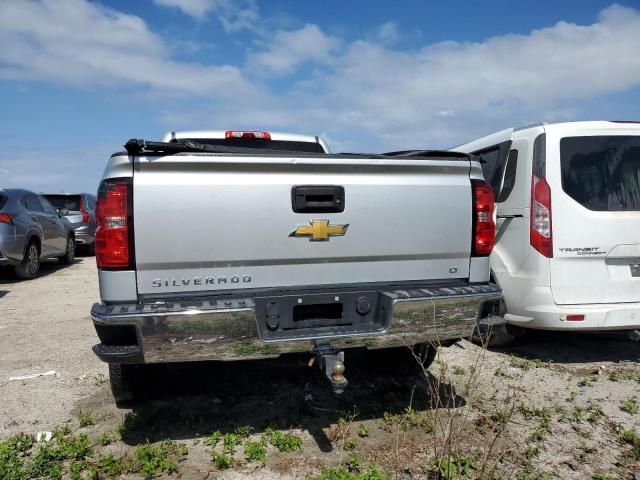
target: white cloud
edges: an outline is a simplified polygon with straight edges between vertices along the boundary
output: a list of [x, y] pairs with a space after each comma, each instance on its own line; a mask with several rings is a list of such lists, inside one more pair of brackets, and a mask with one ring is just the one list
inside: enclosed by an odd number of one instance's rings
[[[549, 119], [548, 112], [579, 110], [582, 100], [625, 90], [640, 85], [640, 57], [637, 52], [640, 44], [640, 12], [629, 8], [613, 6], [602, 11], [596, 23], [585, 26], [563, 22], [522, 35], [504, 35], [476, 43], [446, 42], [426, 46], [413, 52], [390, 49], [378, 44], [361, 41], [352, 42], [335, 61], [332, 72], [319, 74], [306, 90], [318, 100], [313, 105], [327, 105], [327, 109], [334, 109], [333, 124], [335, 128], [363, 129], [383, 144], [398, 147], [405, 145], [446, 145], [518, 123]], [[441, 114], [455, 111], [455, 115]]]
[[138, 86], [169, 91], [173, 93], [208, 94], [239, 92], [249, 86], [237, 67], [225, 65], [206, 65], [174, 61], [170, 57], [170, 49], [161, 37], [149, 30], [145, 22], [137, 16], [129, 15], [82, 0], [3, 0], [0, 4], [0, 78], [49, 80], [88, 87], [103, 85], [117, 85]]
[[256, 28], [259, 17], [259, 9], [254, 0], [154, 0], [156, 4], [161, 6], [178, 8], [186, 14], [199, 20], [203, 19], [211, 13], [215, 15], [221, 22], [225, 31], [230, 32], [236, 31], [244, 29], [252, 30]]
[[[161, 92], [163, 100], [174, 93], [187, 97], [185, 101], [162, 104], [158, 121], [168, 130], [184, 128], [239, 128], [288, 130], [313, 134], [323, 132], [339, 146], [333, 150], [379, 151], [389, 149], [447, 147], [502, 128], [544, 120], [571, 120], [585, 114], [584, 104], [605, 95], [623, 92], [640, 85], [640, 11], [615, 5], [604, 10], [592, 25], [579, 25], [562, 22], [521, 35], [503, 35], [476, 42], [445, 42], [421, 46], [411, 51], [391, 47], [394, 27], [387, 27], [386, 43], [380, 33], [371, 41], [357, 40], [350, 43], [324, 32], [318, 25], [309, 24], [297, 29], [276, 31], [252, 44], [244, 66], [187, 63], [174, 60], [166, 41], [148, 27], [142, 19], [80, 0], [0, 0], [0, 76], [7, 78], [26, 78], [92, 87], [96, 85], [137, 85], [144, 91]], [[277, 77], [297, 71], [306, 72], [285, 80]], [[270, 79], [277, 78], [278, 90], [268, 90]], [[300, 69], [304, 64], [323, 68]], [[203, 15], [214, 14], [214, 10], [204, 10]]]
[[382, 43], [389, 44], [393, 44], [399, 40], [400, 36], [396, 23], [390, 21], [383, 24], [378, 28], [376, 33], [378, 38]]
[[334, 55], [341, 45], [341, 40], [325, 34], [317, 25], [307, 24], [300, 29], [287, 31], [279, 30], [275, 34], [265, 50], [252, 54], [249, 58], [250, 68], [262, 70], [266, 68], [269, 73], [282, 74], [292, 73], [299, 66], [307, 62], [312, 62], [324, 64], [330, 63], [335, 59]]

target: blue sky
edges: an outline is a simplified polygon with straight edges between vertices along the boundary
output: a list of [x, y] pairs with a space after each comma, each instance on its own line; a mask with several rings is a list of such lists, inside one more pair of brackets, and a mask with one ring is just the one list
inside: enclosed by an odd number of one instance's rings
[[578, 0], [558, 2], [467, 1], [323, 2], [232, 0], [116, 0], [99, 2], [83, 0], [1, 0], [0, 5], [0, 140], [0, 187], [20, 186], [38, 191], [95, 190], [108, 155], [131, 137], [156, 139], [169, 130], [244, 128], [325, 135], [334, 151], [379, 151], [409, 148], [445, 148], [502, 128], [537, 122], [591, 119], [640, 119], [640, 1], [613, 2]]

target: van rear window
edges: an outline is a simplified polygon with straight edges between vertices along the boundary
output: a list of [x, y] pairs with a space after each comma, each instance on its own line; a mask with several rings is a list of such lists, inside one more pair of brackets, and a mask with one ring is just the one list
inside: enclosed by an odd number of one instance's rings
[[561, 138], [560, 145], [562, 188], [569, 196], [589, 210], [598, 211], [640, 211], [640, 136], [585, 136]]
[[0, 193], [0, 210], [3, 207], [6, 202], [7, 198], [4, 194]]
[[79, 195], [52, 195], [48, 194], [44, 197], [57, 209], [65, 208], [70, 211], [80, 211], [81, 203]]

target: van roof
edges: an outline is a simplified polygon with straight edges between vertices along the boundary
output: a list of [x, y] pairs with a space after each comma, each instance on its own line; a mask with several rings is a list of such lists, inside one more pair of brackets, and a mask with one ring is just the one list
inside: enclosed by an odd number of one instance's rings
[[464, 152], [472, 152], [513, 139], [514, 132], [524, 131], [535, 128], [545, 127], [545, 129], [552, 128], [590, 129], [613, 128], [617, 127], [628, 129], [640, 129], [640, 121], [628, 121], [624, 120], [618, 121], [601, 121], [583, 121], [561, 122], [542, 122], [521, 127], [505, 129], [452, 148], [449, 150]]

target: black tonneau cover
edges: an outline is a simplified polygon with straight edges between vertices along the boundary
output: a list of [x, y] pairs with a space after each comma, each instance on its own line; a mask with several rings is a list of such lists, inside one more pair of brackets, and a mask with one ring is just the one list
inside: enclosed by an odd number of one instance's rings
[[128, 155], [154, 154], [195, 153], [206, 153], [273, 156], [294, 155], [300, 157], [351, 157], [384, 158], [421, 159], [443, 158], [468, 161], [474, 157], [473, 155], [459, 152], [434, 150], [409, 150], [389, 152], [380, 154], [360, 153], [315, 153], [290, 150], [277, 150], [265, 148], [258, 149], [233, 146], [211, 145], [194, 142], [190, 140], [180, 140], [176, 142], [166, 142], [148, 141], [141, 139], [131, 139], [124, 145]]

